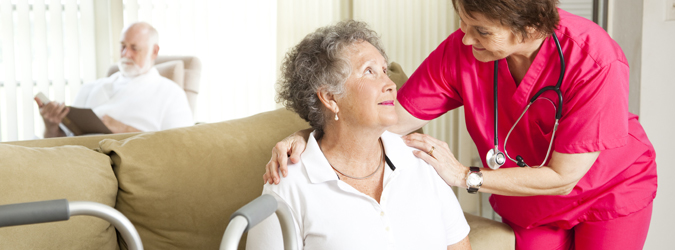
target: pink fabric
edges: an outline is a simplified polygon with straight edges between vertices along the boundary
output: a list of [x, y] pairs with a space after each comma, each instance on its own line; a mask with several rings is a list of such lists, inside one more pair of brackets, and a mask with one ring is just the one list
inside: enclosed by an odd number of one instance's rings
[[[628, 112], [629, 70], [626, 59], [620, 48], [600, 27], [588, 20], [560, 10], [561, 22], [557, 32], [567, 64], [565, 78], [562, 84], [563, 102], [562, 118], [554, 139], [553, 150], [563, 153], [577, 153], [602, 151], [597, 161], [568, 196], [511, 197], [496, 195], [491, 196], [492, 207], [504, 218], [524, 228], [548, 224], [568, 229], [580, 222], [589, 221], [604, 221], [627, 215], [643, 208], [652, 201], [656, 194], [657, 181], [654, 150], [636, 117]], [[469, 46], [462, 44], [463, 33], [459, 30], [449, 36], [419, 67], [399, 92], [398, 100], [406, 110], [419, 119], [431, 120], [453, 109], [463, 105], [468, 130], [482, 157], [493, 147], [493, 62], [483, 63], [475, 59]], [[554, 40], [549, 37], [545, 41], [521, 83], [517, 86], [510, 73], [506, 60], [499, 60], [499, 145], [502, 152], [507, 133], [521, 114], [531, 97], [543, 87], [556, 85], [560, 71], [560, 64]], [[514, 130], [508, 142], [508, 153], [514, 158], [520, 154], [529, 165], [539, 165], [544, 159], [551, 137], [555, 116], [557, 97], [553, 91], [548, 91], [533, 104]], [[508, 161], [503, 167], [517, 167], [514, 162]]]
[[534, 249], [541, 250], [577, 250], [614, 249], [637, 250], [643, 249], [650, 223], [652, 212], [652, 203], [648, 206], [630, 215], [608, 221], [586, 222], [578, 224], [572, 229], [567, 230], [552, 226], [541, 226], [528, 229], [523, 228], [509, 221], [504, 221], [508, 224], [511, 225], [516, 236], [516, 250]]

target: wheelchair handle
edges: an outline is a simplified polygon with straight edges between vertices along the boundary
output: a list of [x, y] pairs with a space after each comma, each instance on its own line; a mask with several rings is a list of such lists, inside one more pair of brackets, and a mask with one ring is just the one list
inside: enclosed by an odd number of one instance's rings
[[14, 204], [4, 205], [0, 206], [0, 227], [6, 227], [10, 226], [32, 224], [59, 221], [64, 221], [70, 218], [69, 204], [67, 200], [62, 199], [60, 200], [54, 200], [33, 202]]
[[291, 250], [299, 249], [295, 237], [295, 227], [290, 209], [286, 203], [276, 199], [273, 195], [265, 194], [250, 202], [233, 213], [220, 245], [220, 250], [237, 249], [242, 234], [258, 224], [271, 215], [276, 212], [278, 218], [281, 226], [284, 243], [284, 249]]
[[127, 244], [130, 250], [143, 250], [143, 246], [139, 235], [132, 223], [120, 212], [109, 206], [95, 202], [81, 201], [68, 202], [66, 199], [33, 202], [4, 205], [0, 206], [0, 227], [4, 227], [30, 224], [51, 222], [68, 220], [70, 216], [85, 215], [98, 217], [107, 221], [117, 228]]

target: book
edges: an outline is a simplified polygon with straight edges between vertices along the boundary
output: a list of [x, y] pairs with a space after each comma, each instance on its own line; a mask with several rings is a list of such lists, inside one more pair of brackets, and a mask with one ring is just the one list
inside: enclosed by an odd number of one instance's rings
[[112, 132], [107, 128], [99, 117], [94, 113], [92, 109], [86, 108], [77, 108], [71, 106], [70, 110], [66, 116], [61, 122], [76, 136], [89, 134], [112, 134]]
[[[63, 118], [62, 123], [65, 126], [76, 136], [90, 134], [113, 134], [105, 125], [99, 117], [94, 113], [92, 109], [86, 108], [78, 108], [70, 106], [70, 110], [67, 115]], [[35, 96], [44, 104], [51, 102], [41, 91]]]

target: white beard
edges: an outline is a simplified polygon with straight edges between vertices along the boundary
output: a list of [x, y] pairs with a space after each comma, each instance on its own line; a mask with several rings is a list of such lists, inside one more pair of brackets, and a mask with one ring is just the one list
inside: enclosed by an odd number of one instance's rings
[[[122, 57], [118, 63], [118, 67], [120, 71], [124, 76], [129, 77], [135, 77], [147, 72], [152, 66], [151, 55], [152, 57], [152, 51], [150, 51], [150, 52], [146, 58], [144, 67], [141, 67], [132, 60], [130, 58]], [[130, 65], [126, 63], [131, 63], [131, 65]]]

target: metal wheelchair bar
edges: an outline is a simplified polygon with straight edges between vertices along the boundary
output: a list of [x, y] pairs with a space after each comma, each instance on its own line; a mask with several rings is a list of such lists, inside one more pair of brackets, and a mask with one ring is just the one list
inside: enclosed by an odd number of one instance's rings
[[109, 206], [95, 202], [79, 201], [69, 202], [64, 199], [58, 200], [42, 201], [4, 205], [0, 206], [0, 227], [33, 224], [68, 220], [71, 216], [84, 215], [88, 215], [98, 217], [111, 223], [121, 234], [124, 239], [127, 243], [130, 250], [143, 250], [141, 239], [132, 223], [120, 212]]
[[290, 209], [286, 203], [281, 200], [277, 200], [273, 195], [265, 194], [253, 200], [238, 210], [232, 215], [220, 245], [220, 250], [234, 250], [238, 247], [242, 234], [258, 224], [268, 217], [272, 215], [272, 213], [276, 213], [281, 226], [284, 244], [284, 249], [289, 250], [294, 250], [298, 249], [297, 243], [295, 237], [295, 227]]
[[143, 250], [143, 246], [139, 234], [131, 222], [121, 213], [115, 209], [109, 206], [94, 202], [82, 201], [70, 202], [70, 216], [85, 215], [98, 217], [111, 223], [120, 233], [127, 244], [129, 250]]

